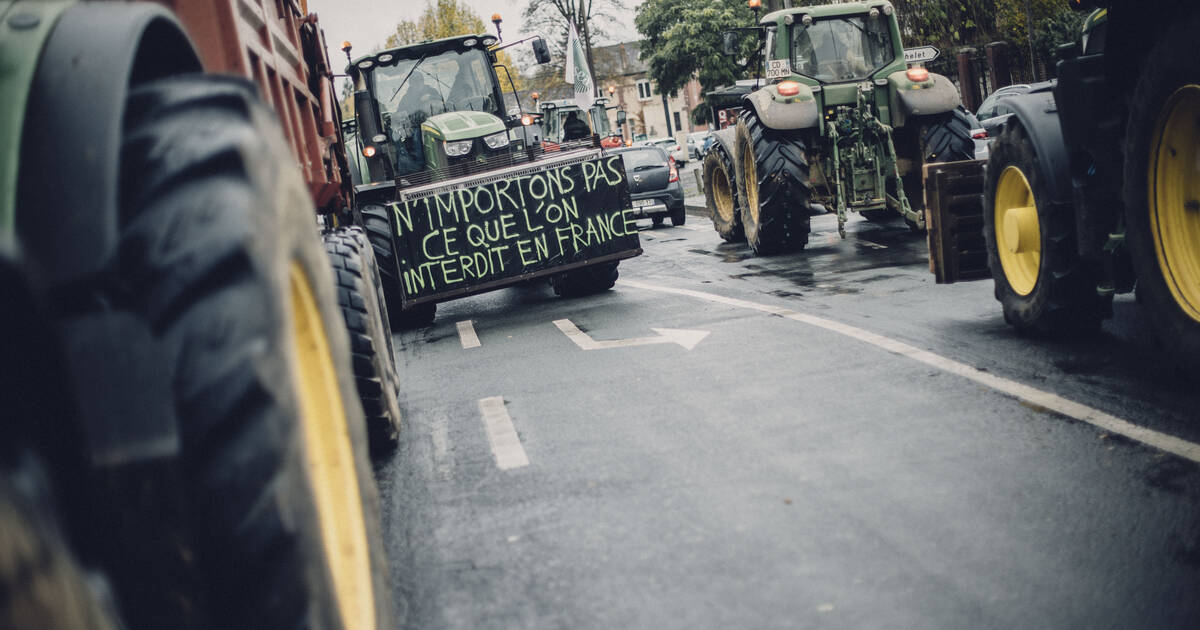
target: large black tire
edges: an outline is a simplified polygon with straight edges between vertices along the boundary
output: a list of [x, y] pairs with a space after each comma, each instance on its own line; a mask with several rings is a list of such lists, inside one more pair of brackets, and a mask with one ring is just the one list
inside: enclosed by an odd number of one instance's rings
[[[907, 124], [916, 128], [919, 158], [917, 171], [902, 176], [905, 193], [912, 209], [919, 213], [923, 213], [925, 209], [923, 165], [927, 164], [974, 160], [974, 141], [970, 134], [972, 125], [967, 110], [960, 105], [952, 111], [929, 116], [915, 117], [909, 120]], [[922, 231], [914, 221], [904, 219], [912, 231]], [[868, 220], [887, 220], [883, 217], [873, 218], [863, 213]], [[899, 216], [893, 212], [891, 216]]]
[[1174, 25], [1146, 59], [1131, 102], [1125, 145], [1124, 190], [1128, 247], [1137, 277], [1138, 299], [1145, 306], [1157, 338], [1178, 365], [1193, 376], [1200, 375], [1200, 208], [1196, 207], [1195, 166], [1200, 156], [1200, 137], [1195, 126], [1200, 107], [1200, 39], [1195, 38], [1200, 26], [1200, 11], [1193, 10], [1191, 17]]
[[[1097, 292], [1097, 274], [1080, 260], [1076, 247], [1074, 213], [1071, 203], [1054, 203], [1048, 184], [1042, 176], [1038, 155], [1022, 127], [1014, 124], [1008, 126], [992, 144], [986, 177], [984, 197], [984, 229], [990, 270], [995, 284], [995, 297], [1001, 303], [1005, 320], [1021, 333], [1039, 335], [1058, 333], [1085, 333], [1095, 331], [1103, 318], [1111, 314], [1111, 296], [1101, 297]], [[1036, 206], [1036, 236], [1025, 241], [1016, 240], [1018, 254], [1009, 247], [1018, 231], [1001, 223], [998, 234], [997, 208], [1029, 207], [1028, 203]], [[1040, 260], [1033, 258], [1034, 250], [1040, 251]], [[1005, 247], [1006, 264], [1002, 259], [1001, 247]], [[1018, 194], [1023, 198], [1014, 203], [1013, 194]]]
[[974, 159], [974, 141], [971, 135], [971, 123], [968, 112], [961, 106], [952, 111], [927, 117], [921, 117], [914, 119], [921, 131], [922, 162], [926, 164], [961, 161]]
[[741, 220], [747, 241], [757, 254], [766, 255], [801, 249], [807, 244], [810, 228], [810, 202], [812, 191], [805, 144], [797, 132], [777, 131], [765, 127], [753, 109], [746, 108], [737, 122], [735, 149], [739, 157], [738, 190], [740, 196]]
[[[389, 580], [380, 530], [378, 497], [371, 471], [361, 407], [355, 394], [345, 331], [325, 255], [315, 228], [313, 205], [272, 112], [260, 102], [251, 83], [229, 77], [187, 76], [154, 81], [133, 89], [127, 99], [121, 161], [121, 241], [115, 282], [95, 303], [127, 310], [160, 337], [162, 352], [137, 358], [171, 375], [169, 396], [179, 432], [177, 497], [186, 518], [176, 531], [141, 540], [118, 525], [102, 534], [107, 540], [101, 552], [115, 581], [119, 599], [133, 627], [312, 628], [392, 627]], [[103, 366], [103, 361], [77, 354], [82, 346], [74, 344], [69, 359], [75, 366]], [[172, 566], [172, 573], [153, 569], [148, 563]]]
[[377, 288], [379, 270], [369, 244], [360, 239], [361, 227], [339, 229], [324, 236], [325, 246], [333, 267], [336, 290], [349, 337], [356, 388], [364, 412], [371, 454], [380, 455], [391, 453], [398, 443], [401, 417], [398, 400], [398, 381], [386, 306]]
[[383, 206], [371, 204], [363, 206], [360, 210], [363, 220], [363, 227], [372, 246], [380, 271], [384, 295], [389, 314], [392, 330], [405, 330], [429, 326], [433, 323], [436, 315], [436, 303], [424, 303], [406, 310], [403, 306], [401, 281], [393, 237], [393, 230], [389, 211]]
[[736, 242], [745, 239], [738, 201], [737, 175], [732, 154], [718, 141], [705, 156], [702, 163], [704, 190], [707, 208], [715, 229], [722, 239], [728, 242]]
[[619, 262], [610, 262], [592, 265], [550, 276], [550, 283], [556, 295], [564, 297], [578, 297], [602, 292], [610, 289], [614, 286], [619, 274], [618, 269]]

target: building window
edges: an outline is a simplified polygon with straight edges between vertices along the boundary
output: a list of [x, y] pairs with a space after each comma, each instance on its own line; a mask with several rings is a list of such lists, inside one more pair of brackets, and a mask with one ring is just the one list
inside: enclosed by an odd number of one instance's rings
[[682, 130], [681, 118], [681, 114], [677, 111], [678, 112], [674, 112], [674, 122], [676, 130]]
[[641, 80], [636, 83], [639, 100], [646, 101], [652, 98], [651, 82], [647, 80]]

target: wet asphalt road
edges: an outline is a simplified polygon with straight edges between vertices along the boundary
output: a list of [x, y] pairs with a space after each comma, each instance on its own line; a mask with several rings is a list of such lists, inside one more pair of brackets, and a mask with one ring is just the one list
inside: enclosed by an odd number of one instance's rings
[[[407, 422], [399, 452], [377, 465], [398, 615], [410, 628], [1200, 628], [1200, 464], [995, 389], [986, 378], [1035, 388], [1191, 445], [1200, 444], [1199, 394], [1159, 359], [1135, 301], [1120, 297], [1099, 339], [1030, 342], [1014, 335], [1003, 322], [989, 281], [938, 287], [926, 269], [924, 240], [902, 226], [853, 222], [846, 241], [837, 240], [833, 217], [815, 217], [809, 248], [795, 255], [756, 259], [744, 244], [724, 244], [704, 218], [692, 214], [686, 227], [643, 230], [644, 256], [621, 263], [618, 287], [603, 295], [563, 301], [544, 288], [511, 289], [441, 305], [434, 327], [397, 336]], [[706, 331], [700, 340], [584, 350], [553, 323], [564, 318], [597, 342], [649, 338], [655, 328]], [[879, 346], [899, 342], [986, 375], [984, 383]], [[456, 323], [470, 319], [480, 345], [466, 349]]]

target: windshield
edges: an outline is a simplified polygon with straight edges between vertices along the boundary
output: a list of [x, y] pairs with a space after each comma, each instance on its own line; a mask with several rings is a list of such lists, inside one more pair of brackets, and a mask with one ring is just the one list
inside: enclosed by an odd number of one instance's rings
[[627, 151], [620, 153], [627, 173], [642, 167], [667, 167], [667, 162], [666, 157], [659, 148], [646, 148]]
[[552, 139], [561, 139], [565, 130], [564, 126], [569, 115], [574, 112], [578, 118], [589, 125], [594, 133], [604, 136], [610, 135], [610, 127], [606, 112], [602, 107], [598, 106], [592, 108], [589, 112], [589, 116], [585, 116], [579, 106], [567, 105], [551, 110], [552, 114], [545, 116], [543, 131], [546, 137]]
[[794, 71], [822, 82], [835, 82], [867, 79], [872, 72], [892, 61], [894, 57], [889, 23], [886, 19], [860, 16], [817, 21], [807, 28], [798, 25], [793, 29], [792, 52], [792, 62]]
[[484, 53], [476, 48], [446, 52], [419, 59], [403, 59], [394, 66], [378, 66], [375, 73], [375, 93], [380, 105], [380, 111], [389, 118], [393, 137], [401, 142], [413, 135], [423, 121], [432, 115], [450, 111], [483, 111], [503, 117], [495, 100], [490, 65]]

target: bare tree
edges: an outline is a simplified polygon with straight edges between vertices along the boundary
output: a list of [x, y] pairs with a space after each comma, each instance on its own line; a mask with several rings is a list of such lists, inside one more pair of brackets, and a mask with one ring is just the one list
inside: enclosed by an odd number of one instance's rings
[[589, 67], [589, 71], [593, 73], [593, 81], [595, 85], [595, 66], [592, 54], [593, 43], [604, 39], [608, 34], [608, 29], [618, 24], [615, 16], [627, 10], [626, 0], [529, 0], [522, 14], [528, 29], [539, 32], [552, 41], [558, 44], [560, 50], [565, 51], [571, 24], [575, 26], [584, 45]]

